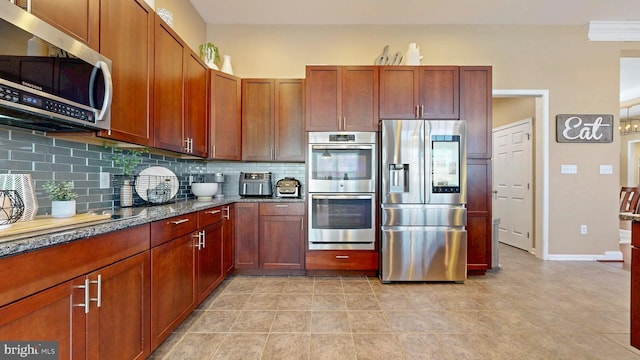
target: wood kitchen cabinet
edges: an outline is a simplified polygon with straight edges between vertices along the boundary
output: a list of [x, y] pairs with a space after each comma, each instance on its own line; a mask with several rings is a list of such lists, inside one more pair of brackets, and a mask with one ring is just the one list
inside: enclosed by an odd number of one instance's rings
[[235, 203], [235, 269], [259, 269], [259, 264], [259, 203]]
[[467, 158], [479, 158], [490, 159], [492, 155], [492, 68], [489, 66], [462, 66], [460, 69], [460, 119], [466, 120], [467, 126]]
[[378, 268], [378, 251], [344, 250], [309, 250], [306, 254], [306, 269], [310, 271], [364, 271], [377, 272]]
[[385, 66], [380, 68], [380, 106], [379, 115], [380, 119], [460, 119], [459, 104], [459, 68], [455, 66]]
[[185, 77], [185, 63], [184, 55], [186, 45], [168, 25], [156, 15], [155, 22], [154, 86], [154, 147], [177, 152], [183, 152], [183, 136], [184, 132], [183, 123], [183, 114], [184, 94], [183, 81]]
[[304, 269], [305, 234], [304, 229], [304, 203], [236, 203], [236, 227], [235, 266], [236, 270], [251, 270], [255, 273], [271, 270], [290, 272]]
[[338, 130], [355, 131], [377, 131], [378, 115], [378, 67], [374, 66], [306, 66], [306, 131], [334, 131]]
[[[120, 1], [100, 1], [101, 18], [100, 23], [100, 53], [112, 60], [112, 77], [114, 91], [111, 110], [111, 131], [99, 131], [99, 136], [112, 139], [145, 146], [153, 146], [153, 93], [154, 73], [153, 69], [154, 61], [154, 27], [155, 11], [143, 0], [124, 0]], [[58, 2], [42, 1], [53, 4]]]
[[15, 3], [26, 9], [26, 2], [31, 1], [31, 13], [53, 26], [90, 46], [90, 47], [99, 52], [99, 24], [101, 20], [100, 13], [100, 0], [58, 0], [54, 1], [46, 0], [17, 0]]
[[467, 269], [473, 273], [484, 274], [486, 270], [491, 269], [492, 243], [492, 212], [491, 214], [492, 202], [491, 190], [492, 182], [492, 166], [491, 159], [467, 159], [467, 192], [468, 196], [467, 203]]
[[186, 76], [184, 80], [185, 91], [184, 114], [184, 133], [183, 138], [184, 144], [184, 153], [201, 157], [207, 157], [208, 153], [208, 131], [209, 119], [208, 115], [209, 85], [209, 68], [194, 52], [185, 47]]
[[59, 345], [59, 357], [64, 358], [145, 359], [150, 353], [149, 331], [150, 327], [149, 305], [150, 285], [149, 227], [144, 225], [94, 237], [4, 258], [0, 262], [0, 271], [5, 285], [0, 294], [0, 334], [0, 339], [57, 341]]
[[305, 142], [304, 125], [304, 79], [242, 79], [242, 159], [246, 161], [287, 161], [304, 162], [304, 146]]
[[280, 269], [284, 270], [299, 269], [304, 269], [305, 249], [306, 247], [304, 225], [304, 216], [305, 214], [304, 203], [261, 203], [259, 206], [259, 258], [260, 268], [265, 269]]
[[223, 211], [222, 207], [217, 207], [198, 212], [198, 224], [199, 228], [197, 234], [196, 248], [197, 286], [197, 301], [199, 305], [223, 280], [225, 276], [223, 266], [223, 236], [224, 236], [222, 219]]
[[197, 228], [197, 213], [192, 213], [155, 222], [151, 224], [151, 347], [153, 351], [192, 312], [197, 303], [196, 292], [196, 252], [197, 236], [195, 232]]
[[209, 136], [210, 146], [209, 158], [225, 160], [242, 160], [241, 123], [241, 82], [240, 78], [215, 70], [210, 70], [211, 87], [210, 96], [210, 132]]
[[223, 233], [223, 269], [225, 277], [232, 273], [235, 265], [234, 258], [235, 251], [234, 247], [235, 237], [235, 204], [230, 204], [223, 207], [223, 217], [222, 221]]

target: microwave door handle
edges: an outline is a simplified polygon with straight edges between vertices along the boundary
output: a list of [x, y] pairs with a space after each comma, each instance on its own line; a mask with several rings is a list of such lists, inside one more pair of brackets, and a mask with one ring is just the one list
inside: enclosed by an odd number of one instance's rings
[[112, 79], [108, 64], [106, 62], [99, 60], [92, 71], [89, 88], [90, 93], [89, 97], [90, 105], [95, 108], [95, 96], [94, 91], [95, 83], [97, 76], [97, 71], [99, 68], [102, 72], [104, 78], [105, 86], [104, 100], [103, 105], [101, 110], [96, 117], [96, 121], [102, 121], [108, 110], [111, 104], [112, 98]]

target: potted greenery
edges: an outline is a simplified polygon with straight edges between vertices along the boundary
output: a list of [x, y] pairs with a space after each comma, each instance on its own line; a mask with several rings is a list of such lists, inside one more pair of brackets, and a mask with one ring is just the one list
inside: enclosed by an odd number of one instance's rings
[[209, 67], [213, 69], [218, 70], [218, 66], [216, 65], [220, 63], [220, 58], [219, 51], [218, 47], [211, 43], [207, 42], [199, 45], [199, 53], [200, 57]]
[[49, 181], [43, 185], [44, 190], [48, 193], [48, 197], [52, 200], [51, 216], [55, 218], [62, 218], [71, 217], [76, 214], [76, 199], [78, 195], [74, 191], [74, 185], [72, 181], [64, 182]]
[[148, 149], [144, 148], [138, 149], [124, 149], [118, 148], [116, 144], [105, 145], [106, 148], [110, 148], [113, 152], [112, 159], [114, 163], [114, 167], [118, 167], [122, 169], [123, 178], [120, 190], [120, 206], [124, 207], [133, 206], [133, 178], [136, 168], [142, 161], [142, 155], [148, 153]]

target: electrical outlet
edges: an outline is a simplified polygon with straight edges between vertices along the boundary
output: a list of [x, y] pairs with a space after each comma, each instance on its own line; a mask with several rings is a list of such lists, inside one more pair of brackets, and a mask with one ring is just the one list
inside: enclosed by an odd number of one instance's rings
[[573, 165], [563, 164], [561, 166], [561, 174], [577, 174], [577, 165]]
[[110, 186], [110, 174], [107, 172], [100, 172], [99, 177], [100, 182], [99, 187], [101, 189], [108, 189]]
[[587, 225], [581, 225], [580, 227], [580, 231], [581, 235], [586, 235], [588, 232]]
[[613, 165], [600, 165], [600, 174], [613, 174]]

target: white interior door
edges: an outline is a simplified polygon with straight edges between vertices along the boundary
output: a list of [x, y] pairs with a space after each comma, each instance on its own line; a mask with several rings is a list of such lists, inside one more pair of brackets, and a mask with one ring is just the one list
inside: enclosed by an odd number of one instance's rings
[[500, 218], [499, 233], [499, 241], [527, 251], [533, 251], [533, 243], [531, 227], [533, 210], [532, 201], [532, 119], [527, 119], [493, 129], [493, 166], [494, 218]]

